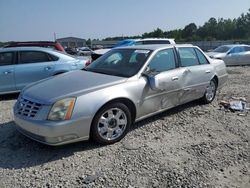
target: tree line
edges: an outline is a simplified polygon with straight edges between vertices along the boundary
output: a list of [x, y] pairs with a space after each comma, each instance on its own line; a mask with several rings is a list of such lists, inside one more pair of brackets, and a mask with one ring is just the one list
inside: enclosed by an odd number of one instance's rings
[[225, 40], [250, 40], [250, 8], [246, 14], [242, 13], [238, 18], [230, 19], [225, 19], [221, 18], [217, 19], [213, 17], [211, 18], [201, 26], [198, 27], [195, 23], [191, 23], [187, 25], [182, 29], [177, 29], [168, 31], [164, 31], [158, 28], [151, 32], [147, 32], [141, 35], [135, 36], [126, 36], [108, 37], [103, 40], [120, 40], [128, 38], [155, 38], [153, 37], [160, 38], [173, 38], [177, 41], [202, 41]]

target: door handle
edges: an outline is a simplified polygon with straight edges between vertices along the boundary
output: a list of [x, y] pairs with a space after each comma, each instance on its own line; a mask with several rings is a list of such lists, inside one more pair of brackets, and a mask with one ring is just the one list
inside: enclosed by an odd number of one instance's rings
[[178, 76], [174, 76], [173, 78], [172, 76], [172, 81], [178, 80], [179, 79]]
[[52, 68], [50, 67], [46, 67], [45, 70], [48, 71]]
[[9, 70], [7, 71], [2, 72], [6, 75], [12, 73], [12, 71]]
[[211, 73], [211, 71], [210, 70], [206, 70], [205, 73]]

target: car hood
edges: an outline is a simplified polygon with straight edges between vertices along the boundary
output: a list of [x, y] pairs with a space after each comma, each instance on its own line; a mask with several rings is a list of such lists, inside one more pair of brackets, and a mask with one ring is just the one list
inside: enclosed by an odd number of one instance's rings
[[223, 53], [213, 52], [207, 52], [209, 53], [205, 53], [211, 58], [224, 58], [225, 57], [227, 53]]
[[22, 96], [27, 99], [32, 100], [39, 103], [46, 104], [52, 104], [57, 101], [64, 98], [69, 97], [75, 97], [95, 91], [104, 88], [108, 87], [125, 82], [128, 79], [126, 78], [96, 73], [84, 71], [71, 71], [71, 72], [60, 75], [44, 80], [37, 82], [26, 87], [22, 92]]

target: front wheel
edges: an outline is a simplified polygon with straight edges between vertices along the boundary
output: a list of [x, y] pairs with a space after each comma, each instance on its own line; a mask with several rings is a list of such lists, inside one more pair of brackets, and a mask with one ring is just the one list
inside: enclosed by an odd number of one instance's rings
[[95, 116], [91, 127], [91, 138], [97, 142], [103, 144], [112, 144], [122, 139], [127, 133], [130, 127], [131, 123], [131, 114], [127, 106], [121, 103], [113, 103], [103, 107]]
[[217, 86], [217, 81], [216, 83], [215, 79], [212, 79], [206, 89], [204, 96], [201, 98], [203, 102], [207, 104], [212, 102], [214, 99], [216, 94]]

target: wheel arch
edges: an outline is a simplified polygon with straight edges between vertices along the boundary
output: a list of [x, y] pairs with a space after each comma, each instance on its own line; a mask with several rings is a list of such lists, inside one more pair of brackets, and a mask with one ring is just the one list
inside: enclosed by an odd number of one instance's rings
[[218, 88], [219, 80], [217, 75], [216, 75], [214, 75], [212, 79], [214, 79], [216, 81], [216, 85]]
[[[119, 97], [121, 98], [116, 98], [109, 101], [108, 101], [101, 106], [95, 114], [95, 116], [93, 117], [95, 117], [97, 113], [101, 110], [107, 105], [111, 104], [112, 103], [121, 103], [127, 106], [130, 111], [131, 115], [132, 122], [134, 122], [136, 117], [136, 107], [134, 103], [134, 102], [129, 99], [124, 97]], [[92, 123], [94, 119], [95, 118], [93, 118]]]

